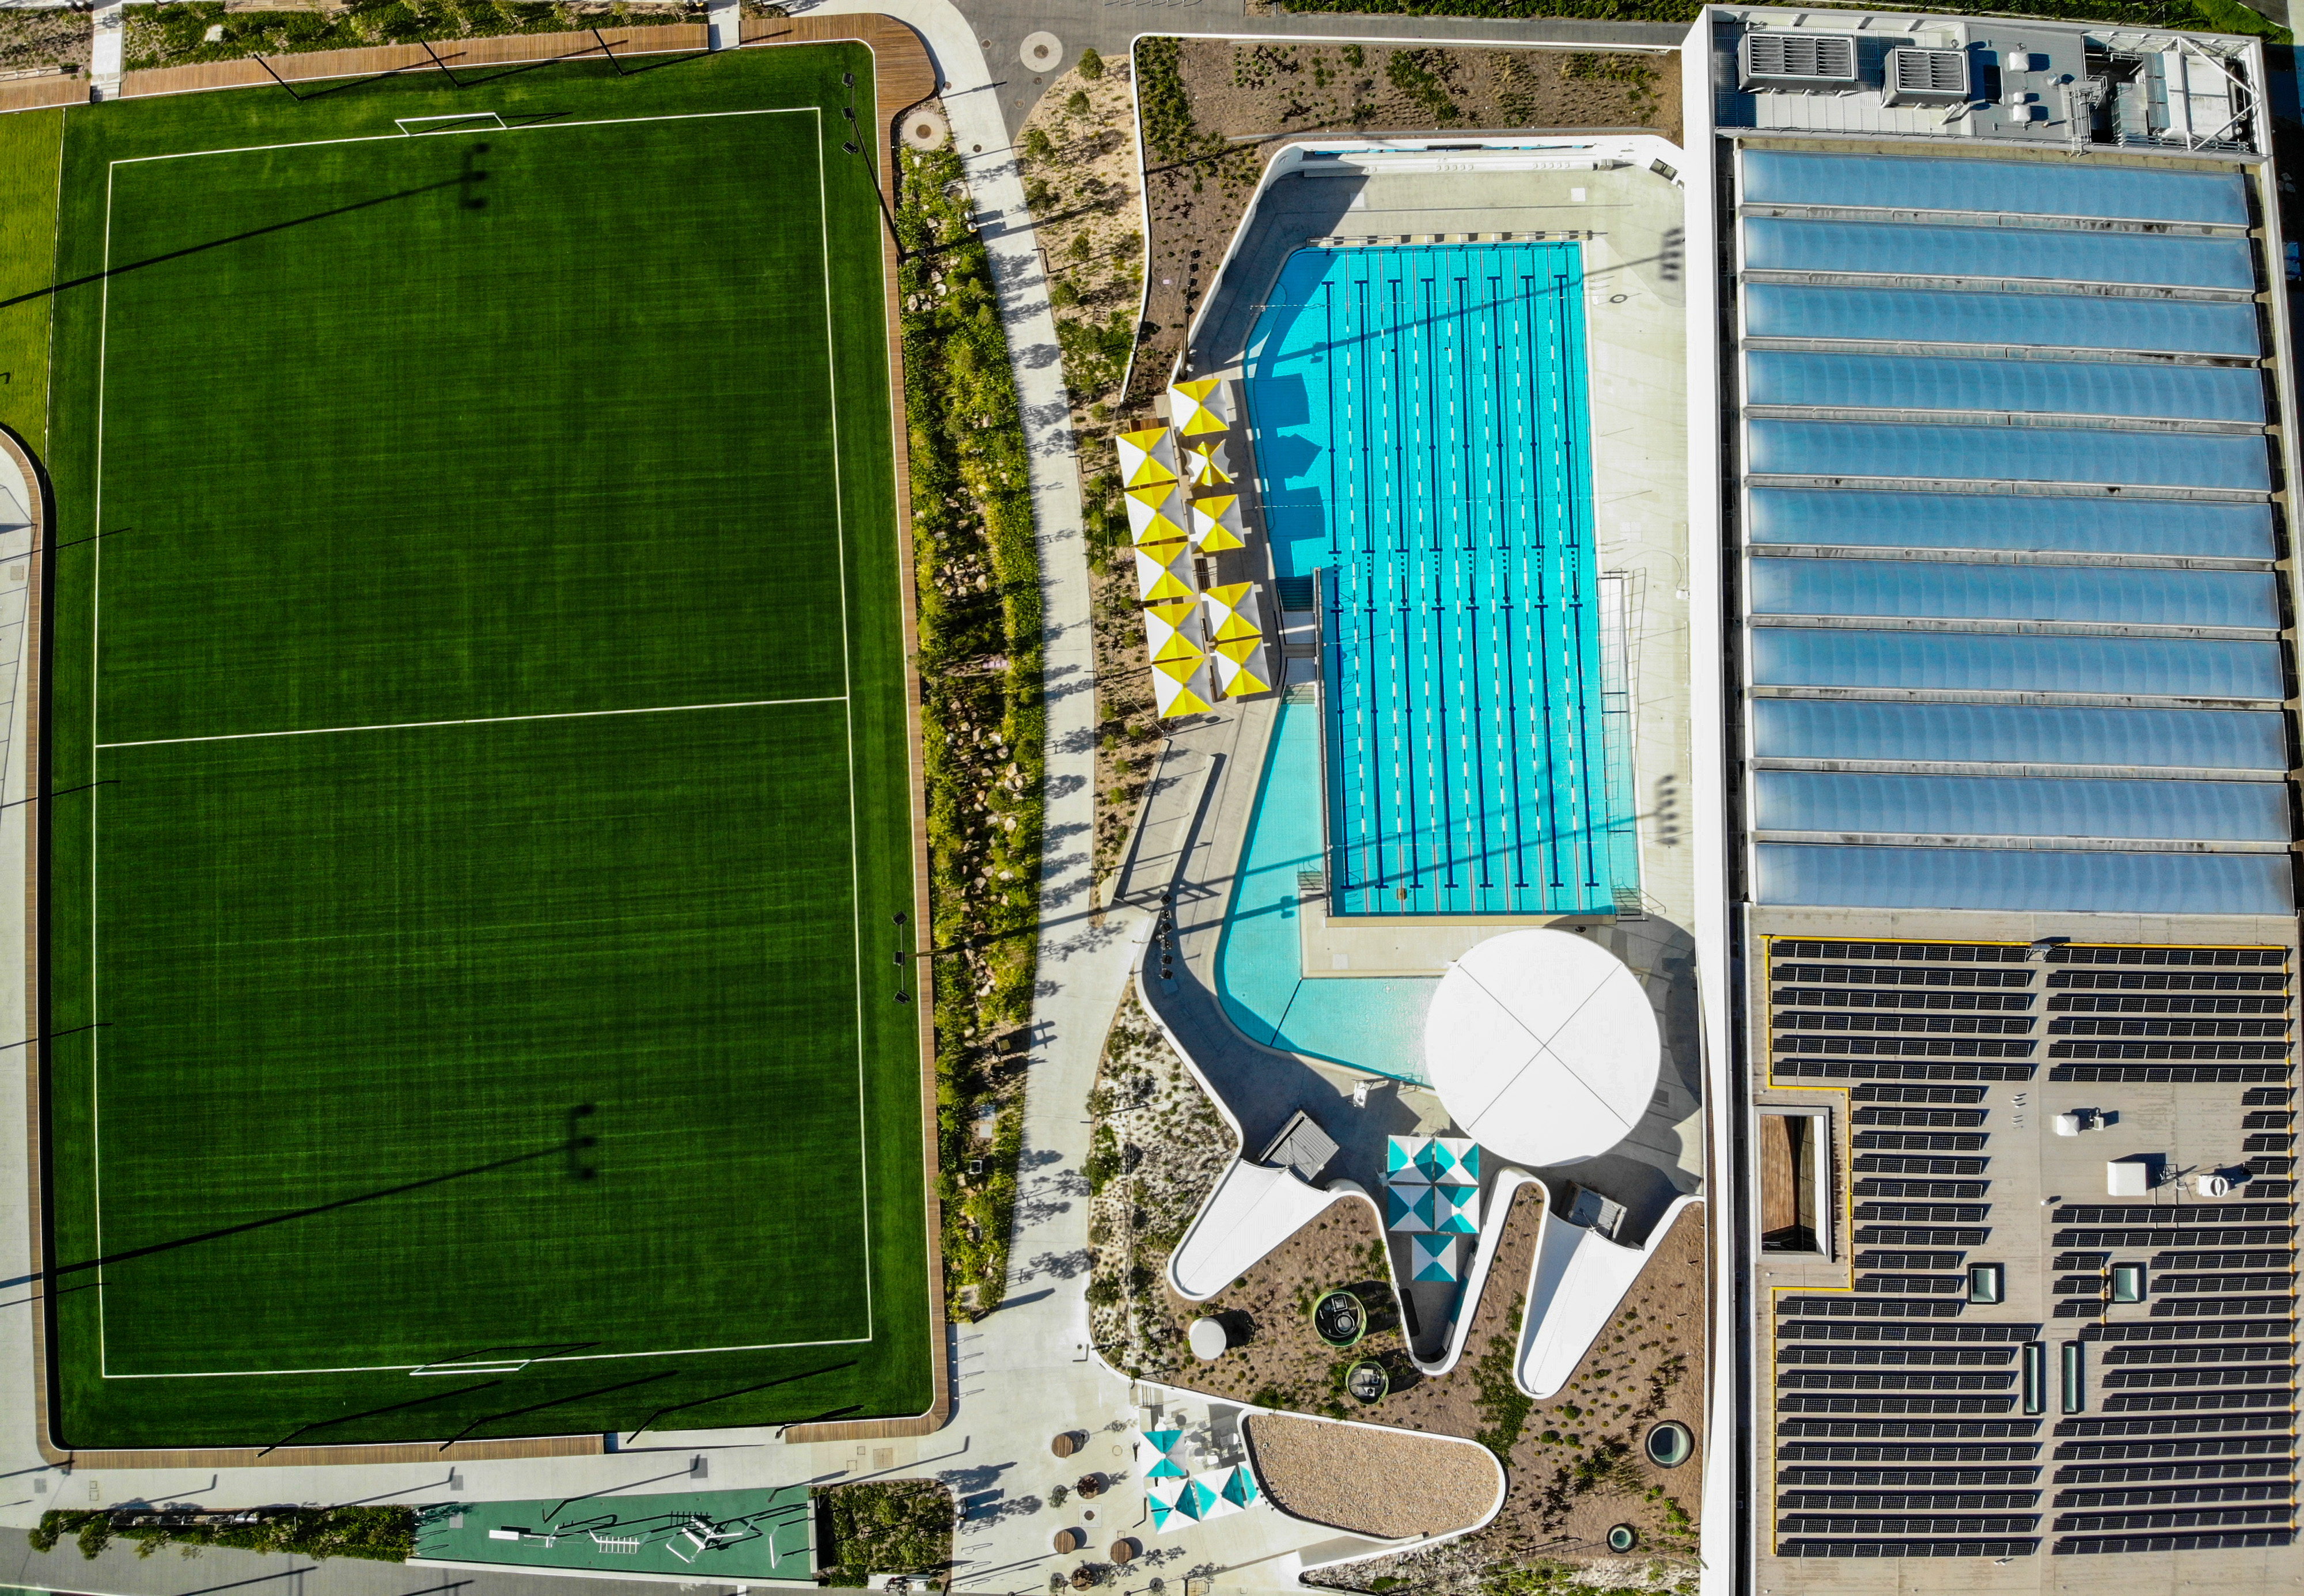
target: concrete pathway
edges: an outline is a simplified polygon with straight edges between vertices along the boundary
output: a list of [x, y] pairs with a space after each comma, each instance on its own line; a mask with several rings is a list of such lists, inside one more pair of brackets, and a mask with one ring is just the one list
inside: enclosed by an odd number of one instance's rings
[[104, 100], [118, 97], [124, 63], [124, 6], [122, 0], [110, 0], [106, 4], [98, 4], [94, 11], [90, 78], [93, 98]]
[[708, 47], [714, 51], [734, 47], [740, 43], [741, 7], [741, 0], [713, 0], [707, 7]]
[[[902, 19], [928, 38], [945, 87], [944, 99], [994, 271], [1025, 422], [1043, 587], [1047, 693], [1047, 778], [1039, 956], [1017, 1211], [1005, 1305], [959, 1337], [953, 1425], [970, 1435], [966, 1483], [975, 1487], [960, 1547], [959, 1588], [973, 1591], [1042, 1590], [1059, 1563], [1052, 1535], [1074, 1521], [1037, 1507], [1047, 1490], [1088, 1470], [1122, 1470], [1130, 1389], [1091, 1355], [1085, 1294], [1088, 1268], [1086, 1102], [1143, 917], [1131, 910], [1096, 914], [1092, 867], [1096, 718], [1089, 571], [1082, 528], [1080, 472], [1046, 281], [1007, 124], [977, 37], [958, 10], [940, 0], [834, 0], [815, 14], [879, 9]], [[1069, 1465], [1053, 1457], [1048, 1443], [1063, 1428], [1095, 1431], [1088, 1454]]]

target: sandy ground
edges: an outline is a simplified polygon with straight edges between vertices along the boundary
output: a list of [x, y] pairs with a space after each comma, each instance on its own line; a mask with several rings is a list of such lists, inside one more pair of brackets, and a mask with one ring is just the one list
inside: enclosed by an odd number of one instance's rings
[[[1140, 291], [1142, 249], [1130, 63], [1116, 55], [1093, 80], [1073, 67], [1048, 88], [1016, 135], [1038, 241], [1048, 264], [1054, 312], [1065, 349], [1065, 374], [1075, 427], [1102, 433], [1126, 366]], [[1099, 437], [1083, 443], [1084, 475], [1112, 468], [1109, 448]], [[1036, 155], [1037, 135], [1047, 139], [1045, 153]]]
[[1174, 365], [1190, 317], [1203, 299], [1264, 166], [1283, 139], [1316, 131], [1415, 133], [1454, 130], [1647, 128], [1679, 141], [1679, 57], [1438, 46], [1395, 50], [1385, 46], [1187, 39], [1181, 46], [1179, 69], [1198, 135], [1239, 142], [1232, 153], [1177, 161], [1156, 148], [1146, 153], [1151, 244], [1144, 343], [1122, 410], [1143, 413]]
[[87, 11], [60, 10], [0, 10], [0, 72], [28, 72], [66, 66], [84, 74], [89, 69], [92, 46], [92, 17]]
[[1257, 1476], [1275, 1505], [1300, 1518], [1361, 1534], [1393, 1540], [1441, 1533], [1478, 1523], [1495, 1503], [1503, 1480], [1492, 1456], [1480, 1449], [1420, 1436], [1258, 1414], [1249, 1420], [1246, 1432]]
[[1090, 1204], [1091, 1328], [1098, 1349], [1110, 1364], [1131, 1375], [1174, 1381], [1190, 1361], [1183, 1332], [1199, 1310], [1179, 1303], [1158, 1284], [1165, 1262], [1238, 1147], [1237, 1140], [1131, 992], [1123, 1001], [1110, 1033], [1088, 1107], [1093, 1119], [1090, 1166], [1091, 1180], [1102, 1182]]

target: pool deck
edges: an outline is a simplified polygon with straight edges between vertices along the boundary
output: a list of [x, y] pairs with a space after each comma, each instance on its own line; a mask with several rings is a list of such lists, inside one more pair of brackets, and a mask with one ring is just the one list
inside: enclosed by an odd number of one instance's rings
[[[1306, 976], [1437, 975], [1471, 944], [1513, 924], [1548, 924], [1599, 939], [1643, 979], [1656, 1003], [1665, 1052], [1657, 1091], [1645, 1119], [1617, 1149], [1564, 1171], [1535, 1171], [1556, 1192], [1571, 1178], [1626, 1205], [1621, 1240], [1641, 1243], [1679, 1197], [1703, 1190], [1706, 1164], [1694, 943], [1694, 863], [1685, 821], [1690, 755], [1688, 639], [1685, 322], [1679, 256], [1682, 190], [1643, 166], [1604, 170], [1280, 179], [1250, 214], [1251, 236], [1217, 284], [1192, 352], [1195, 372], [1238, 374], [1246, 334], [1288, 254], [1315, 237], [1587, 230], [1587, 317], [1596, 522], [1603, 577], [1622, 577], [1634, 716], [1644, 917], [1330, 917], [1317, 899], [1299, 906]], [[1431, 1091], [1252, 1043], [1229, 1021], [1217, 991], [1217, 957], [1280, 705], [1277, 696], [1224, 707], [1174, 727], [1114, 897], [1154, 908], [1173, 893], [1173, 975], [1161, 978], [1157, 941], [1147, 946], [1141, 984], [1148, 1000], [1235, 1118], [1252, 1157], [1297, 1110], [1307, 1111], [1341, 1146], [1320, 1184], [1344, 1179], [1380, 1191], [1388, 1136], [1446, 1132], [1450, 1116]], [[1260, 564], [1270, 558], [1260, 538], [1250, 548]]]
[[1694, 923], [1694, 862], [1686, 822], [1691, 731], [1686, 653], [1690, 595], [1687, 573], [1687, 388], [1682, 190], [1644, 166], [1604, 170], [1280, 178], [1247, 218], [1247, 241], [1216, 286], [1189, 354], [1194, 373], [1238, 376], [1255, 318], [1289, 256], [1315, 239], [1335, 236], [1410, 236], [1466, 232], [1585, 232], [1586, 314], [1595, 525], [1601, 575], [1622, 575], [1636, 730], [1635, 761], [1642, 891], [1649, 912], [1684, 925]]

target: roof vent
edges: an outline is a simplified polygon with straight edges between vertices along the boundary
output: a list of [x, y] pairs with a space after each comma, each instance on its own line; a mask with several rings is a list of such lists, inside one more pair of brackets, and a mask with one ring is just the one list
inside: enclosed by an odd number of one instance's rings
[[1744, 91], [1842, 92], [1858, 88], [1855, 40], [1852, 35], [1820, 34], [1787, 30], [1746, 32], [1740, 45], [1740, 89]]
[[1961, 50], [1909, 47], [1897, 47], [1889, 52], [1886, 74], [1887, 90], [1885, 100], [1888, 106], [1948, 106], [1965, 102], [1969, 97], [1969, 63], [1966, 54]]

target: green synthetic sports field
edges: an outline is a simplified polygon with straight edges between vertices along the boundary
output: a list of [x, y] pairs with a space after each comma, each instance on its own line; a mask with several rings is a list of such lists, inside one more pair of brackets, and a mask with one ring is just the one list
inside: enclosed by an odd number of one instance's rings
[[345, 83], [323, 92], [230, 91], [73, 108], [65, 125], [49, 443], [61, 545], [51, 554], [47, 784], [48, 830], [46, 944], [54, 1430], [72, 1447], [302, 1443], [684, 1428], [920, 1412], [932, 1391], [917, 1013], [908, 1003], [913, 897], [896, 513], [878, 206], [841, 108], [873, 105], [868, 51], [823, 45], [695, 57]]

